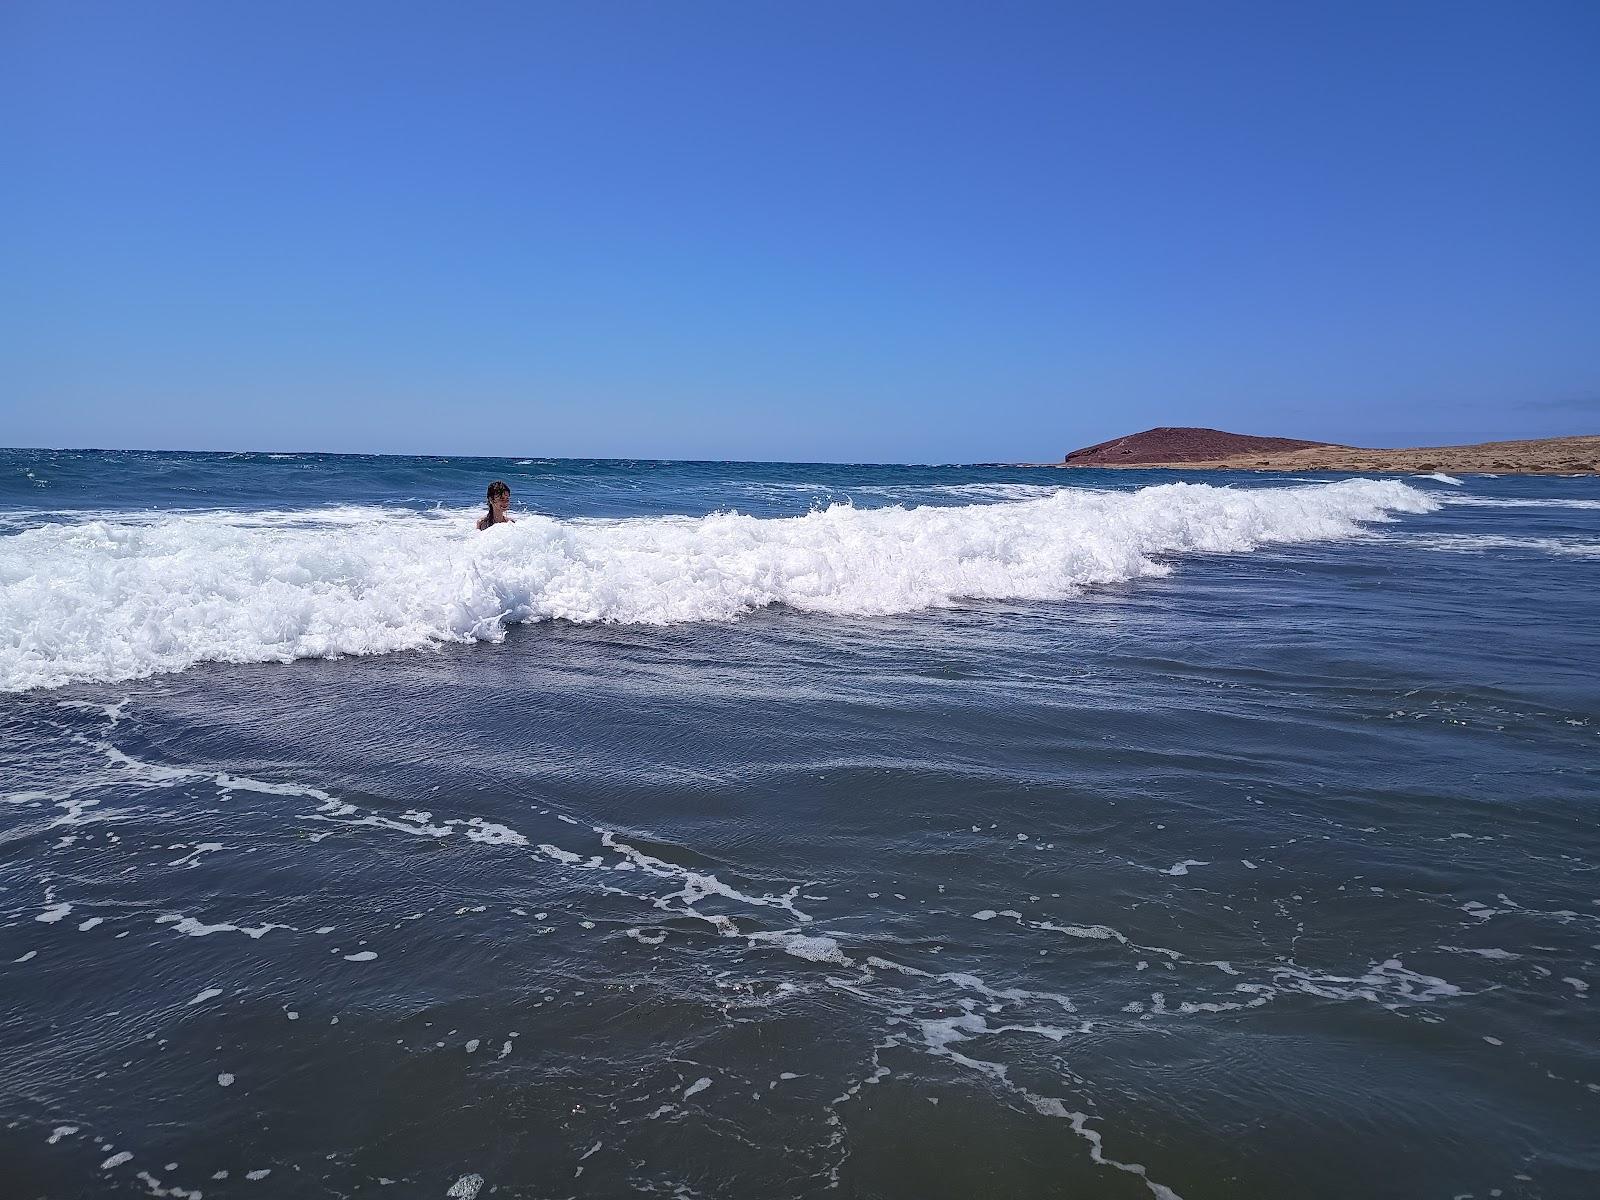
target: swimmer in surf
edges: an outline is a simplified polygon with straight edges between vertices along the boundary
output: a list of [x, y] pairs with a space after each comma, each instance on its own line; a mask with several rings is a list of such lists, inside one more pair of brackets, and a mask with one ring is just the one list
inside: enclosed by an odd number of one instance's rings
[[503, 481], [496, 480], [487, 487], [488, 513], [477, 522], [477, 530], [482, 531], [495, 524], [504, 523], [515, 523], [507, 514], [511, 497], [510, 487]]

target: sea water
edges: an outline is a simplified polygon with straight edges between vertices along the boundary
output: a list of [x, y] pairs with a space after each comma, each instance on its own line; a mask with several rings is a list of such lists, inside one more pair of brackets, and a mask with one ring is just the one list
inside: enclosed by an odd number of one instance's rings
[[[823, 1196], [1590, 1196], [1600, 1187], [1599, 969], [1600, 487], [1594, 479], [1290, 476], [985, 468], [4, 451], [0, 456], [0, 1161], [15, 1195]], [[512, 485], [516, 524], [474, 531], [492, 478]]]

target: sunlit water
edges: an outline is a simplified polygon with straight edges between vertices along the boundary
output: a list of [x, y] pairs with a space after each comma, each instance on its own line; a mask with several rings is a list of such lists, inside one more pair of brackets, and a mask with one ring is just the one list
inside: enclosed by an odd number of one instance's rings
[[[1591, 1196], [1600, 1188], [1600, 846], [1595, 824], [1600, 718], [1600, 484], [1572, 479], [1311, 479], [990, 469], [64, 453], [0, 451], [0, 1153], [8, 1195], [421, 1196]], [[517, 525], [472, 532], [483, 485], [498, 476], [514, 487]]]

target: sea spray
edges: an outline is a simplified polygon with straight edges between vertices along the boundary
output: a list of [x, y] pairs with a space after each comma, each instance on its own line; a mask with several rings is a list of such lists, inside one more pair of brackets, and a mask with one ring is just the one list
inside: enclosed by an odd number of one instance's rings
[[1351, 480], [1327, 485], [1241, 489], [1178, 483], [1125, 492], [1064, 488], [1037, 498], [990, 504], [862, 509], [837, 504], [799, 517], [757, 518], [738, 513], [599, 520], [527, 516], [479, 535], [464, 515], [344, 507], [273, 513], [163, 513], [48, 524], [0, 539], [0, 690], [19, 691], [89, 680], [118, 681], [181, 670], [204, 661], [255, 662], [383, 653], [450, 641], [497, 640], [509, 624], [550, 620], [655, 624], [726, 620], [771, 605], [844, 616], [907, 613], [967, 600], [1058, 600], [1101, 586], [1166, 574], [1175, 555], [1248, 552], [1266, 544], [1341, 539], [1393, 514], [1433, 512], [1441, 502], [1398, 481]]

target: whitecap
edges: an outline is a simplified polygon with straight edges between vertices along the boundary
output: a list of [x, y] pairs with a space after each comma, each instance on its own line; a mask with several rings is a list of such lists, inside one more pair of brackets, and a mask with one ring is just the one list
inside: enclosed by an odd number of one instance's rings
[[1130, 492], [1061, 488], [1033, 498], [967, 505], [862, 509], [837, 504], [793, 518], [757, 518], [727, 511], [704, 516], [561, 521], [533, 514], [479, 535], [466, 515], [349, 507], [295, 512], [124, 514], [30, 528], [0, 541], [0, 626], [18, 633], [0, 647], [0, 692], [138, 678], [210, 662], [265, 662], [390, 652], [454, 641], [500, 640], [510, 624], [555, 620], [653, 625], [730, 620], [772, 605], [810, 613], [874, 616], [908, 613], [975, 600], [1063, 600], [1095, 587], [1166, 575], [1178, 554], [1247, 553], [1266, 545], [1352, 537], [1363, 524], [1436, 509], [1441, 502], [1399, 482], [1356, 479], [1327, 485], [1242, 489], [1176, 482]]

